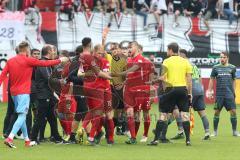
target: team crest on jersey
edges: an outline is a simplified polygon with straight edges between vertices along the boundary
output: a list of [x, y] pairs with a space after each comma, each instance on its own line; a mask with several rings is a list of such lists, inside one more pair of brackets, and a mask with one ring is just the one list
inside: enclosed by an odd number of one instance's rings
[[86, 19], [86, 21], [89, 27], [91, 24], [93, 19], [94, 13], [95, 12], [84, 12], [84, 15]]
[[118, 28], [120, 28], [123, 16], [124, 15], [120, 12], [119, 12], [115, 14], [115, 18]]

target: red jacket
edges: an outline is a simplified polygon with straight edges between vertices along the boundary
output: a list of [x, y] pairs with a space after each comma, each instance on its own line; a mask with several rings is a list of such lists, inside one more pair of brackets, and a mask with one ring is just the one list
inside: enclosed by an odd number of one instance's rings
[[31, 79], [32, 75], [33, 67], [42, 66], [50, 66], [59, 64], [61, 62], [58, 58], [58, 60], [50, 60], [44, 61], [46, 60], [40, 60], [20, 54], [19, 54], [14, 57], [8, 60], [0, 76], [0, 86], [6, 77], [9, 75], [10, 91], [11, 95], [13, 96], [21, 94], [30, 94], [31, 92]]

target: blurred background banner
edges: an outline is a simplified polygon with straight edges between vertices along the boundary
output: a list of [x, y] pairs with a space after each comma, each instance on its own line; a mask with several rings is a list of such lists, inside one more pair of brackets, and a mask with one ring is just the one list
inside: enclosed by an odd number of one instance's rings
[[[233, 21], [233, 27], [229, 28], [228, 20], [216, 19], [209, 21], [213, 31], [209, 36], [206, 36], [207, 30], [203, 22], [202, 18], [194, 17], [195, 18], [180, 16], [179, 19], [180, 25], [176, 28], [172, 27], [174, 17], [171, 15], [164, 15], [162, 19], [162, 25], [159, 27], [153, 15], [149, 13], [147, 20], [147, 29], [143, 27], [143, 18], [140, 16], [120, 13], [113, 18], [111, 27], [106, 40], [107, 42], [138, 41], [143, 47], [145, 57], [152, 57], [152, 61], [157, 65], [161, 63], [166, 57], [167, 45], [172, 42], [177, 42], [181, 48], [186, 49], [189, 53], [190, 61], [202, 69], [202, 75], [206, 86], [211, 71], [211, 67], [219, 62], [219, 53], [222, 51], [228, 51], [230, 54], [230, 62], [240, 68], [240, 53], [240, 41], [239, 39], [240, 27], [237, 21]], [[77, 46], [81, 44], [82, 37], [91, 37], [94, 44], [101, 43], [102, 35], [104, 29], [107, 25], [109, 21], [109, 14], [105, 14], [97, 12], [80, 12], [74, 13], [72, 20], [64, 13], [48, 11], [49, 12], [43, 12], [39, 11], [27, 12], [26, 16], [21, 12], [10, 12], [0, 13], [0, 60], [1, 70], [4, 66], [6, 60], [15, 55], [14, 51], [17, 44], [22, 40], [26, 40], [30, 43], [31, 47], [41, 49], [45, 43], [55, 44], [59, 50], [63, 50], [74, 51]], [[9, 28], [13, 28], [15, 34], [8, 39], [4, 37]], [[237, 102], [240, 103], [240, 94], [237, 92]], [[240, 87], [239, 80], [237, 81], [237, 86]], [[239, 79], [240, 75], [238, 70], [237, 74]], [[43, 1], [40, 3], [48, 3], [47, 1]], [[10, 23], [5, 23], [7, 19]], [[4, 91], [0, 93], [5, 93]]]

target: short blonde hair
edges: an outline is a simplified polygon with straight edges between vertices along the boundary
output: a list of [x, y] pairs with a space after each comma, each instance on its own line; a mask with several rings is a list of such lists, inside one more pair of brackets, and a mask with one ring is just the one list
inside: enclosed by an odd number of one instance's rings
[[19, 52], [27, 51], [26, 50], [26, 48], [29, 48], [29, 43], [25, 41], [23, 41], [17, 46], [19, 47], [17, 47]]

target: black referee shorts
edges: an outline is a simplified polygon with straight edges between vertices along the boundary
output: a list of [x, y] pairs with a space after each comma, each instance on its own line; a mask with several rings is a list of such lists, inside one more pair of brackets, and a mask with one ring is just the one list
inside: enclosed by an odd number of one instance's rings
[[170, 87], [168, 88], [167, 88], [165, 93], [160, 96], [159, 97], [159, 111], [163, 113], [172, 113], [173, 109], [174, 111], [175, 106], [178, 106], [179, 111], [185, 112], [189, 112], [189, 111], [188, 93], [186, 87]]
[[88, 108], [86, 102], [86, 98], [83, 96], [74, 96], [75, 99], [77, 103], [76, 113], [74, 119], [74, 120], [79, 121], [84, 118], [86, 113], [88, 112]]
[[112, 105], [114, 109], [124, 109], [123, 94], [123, 88], [119, 90], [115, 89], [112, 85], [111, 87], [112, 91]]

